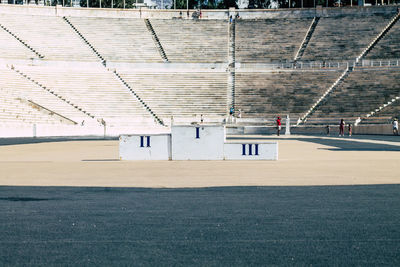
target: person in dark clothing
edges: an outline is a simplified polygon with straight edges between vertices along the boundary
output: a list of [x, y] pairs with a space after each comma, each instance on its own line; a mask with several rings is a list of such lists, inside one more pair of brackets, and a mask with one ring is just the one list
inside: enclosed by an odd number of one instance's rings
[[232, 106], [229, 111], [229, 115], [232, 116], [234, 115], [234, 107]]

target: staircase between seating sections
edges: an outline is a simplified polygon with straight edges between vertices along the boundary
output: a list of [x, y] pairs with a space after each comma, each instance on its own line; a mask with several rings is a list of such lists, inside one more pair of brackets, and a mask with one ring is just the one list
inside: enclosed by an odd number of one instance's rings
[[[163, 126], [165, 126], [163, 122], [151, 109], [138, 95], [129, 85], [128, 83], [124, 81], [122, 77], [118, 74], [116, 70], [114, 70], [113, 73], [118, 80], [126, 87], [143, 106], [152, 116], [155, 120], [158, 123]], [[93, 51], [101, 60], [104, 67], [106, 67], [106, 61], [104, 58], [94, 47], [80, 32], [66, 17], [62, 17], [72, 28], [84, 41]], [[109, 71], [108, 68], [107, 71]]]
[[302, 123], [306, 122], [307, 118], [315, 111], [317, 107], [321, 105], [327, 98], [344, 80], [353, 70], [353, 67], [348, 67], [336, 81], [327, 89], [324, 93], [311, 107], [303, 116], [298, 119], [296, 126], [300, 125]]
[[164, 62], [169, 62], [168, 58], [162, 45], [149, 19], [144, 19], [144, 21], [149, 32], [150, 32], [156, 46], [158, 51], [159, 51], [160, 55]]
[[4, 25], [0, 24], [0, 27], [5, 31], [15, 38], [15, 39], [21, 43], [30, 50], [34, 53], [40, 58], [44, 58], [44, 55], [40, 54], [38, 51], [33, 48], [28, 44], [7, 28]]
[[69, 24], [69, 25], [79, 36], [92, 50], [101, 61], [104, 66], [106, 66], [106, 60], [104, 58], [95, 48], [80, 32], [64, 15], [63, 19], [65, 22]]
[[398, 12], [386, 26], [374, 39], [362, 52], [356, 59], [356, 63], [360, 63], [358, 62], [363, 59], [373, 48], [386, 34], [393, 26], [399, 20], [400, 16], [400, 12]]
[[[69, 105], [83, 113], [87, 116], [93, 119], [95, 118], [94, 115], [93, 115], [77, 105], [73, 104], [70, 100], [68, 100], [59, 94], [55, 92], [43, 85], [37, 81], [36, 81], [30, 77], [28, 75], [17, 69], [13, 66], [11, 66], [10, 69], [14, 71], [20, 75], [38, 86], [44, 90], [57, 97]], [[70, 119], [69, 119], [67, 120], [74, 121]]]
[[228, 106], [226, 110], [228, 111], [231, 107], [235, 108], [235, 54], [235, 34], [236, 22], [234, 18], [231, 22], [227, 22], [229, 23], [228, 32], [229, 30], [228, 36], [229, 34], [228, 51], [228, 79], [227, 88], [227, 102]]
[[[343, 81], [353, 70], [353, 68], [359, 65], [360, 63], [359, 61], [378, 43], [400, 18], [400, 12], [398, 12], [386, 26], [363, 51], [356, 59], [354, 67], [348, 67], [343, 73], [335, 82], [317, 101], [301, 118], [299, 118], [296, 125], [300, 125], [300, 124], [305, 122], [307, 119], [323, 101], [326, 101], [329, 94], [333, 92]], [[359, 120], [354, 123], [359, 124]]]
[[42, 123], [51, 124], [60, 122], [64, 124], [76, 125], [76, 122], [68, 118], [42, 106], [28, 99], [14, 94], [14, 91], [12, 90], [0, 88], [0, 94], [3, 96], [0, 99], [0, 109], [2, 113], [0, 115], [0, 121], [20, 122], [21, 120], [25, 122], [36, 123]]
[[113, 72], [114, 74], [123, 85], [128, 89], [143, 106], [148, 112], [152, 115], [156, 122], [163, 126], [165, 126], [164, 122], [154, 113], [151, 109], [140, 97], [129, 85], [115, 70]]
[[374, 110], [370, 112], [363, 117], [360, 118], [356, 120], [355, 125], [356, 126], [362, 121], [367, 118], [372, 117], [379, 113], [383, 110], [389, 107], [394, 103], [398, 101], [400, 101], [400, 96], [396, 96], [398, 97], [393, 98], [389, 101], [381, 106], [380, 106]]
[[43, 106], [38, 104], [31, 100], [23, 100], [25, 101], [31, 106], [36, 109], [43, 111], [49, 115], [58, 117], [61, 119], [59, 120], [65, 121], [69, 124], [75, 125], [79, 124], [77, 122], [58, 113]]
[[294, 63], [295, 65], [297, 61], [300, 60], [312, 36], [320, 18], [321, 17], [314, 17], [305, 37], [302, 42], [294, 58]]

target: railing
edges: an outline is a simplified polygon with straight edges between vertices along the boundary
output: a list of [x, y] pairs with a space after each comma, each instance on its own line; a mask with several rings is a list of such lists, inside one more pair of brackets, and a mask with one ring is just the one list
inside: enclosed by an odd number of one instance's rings
[[[92, 1], [86, 1], [79, 7], [102, 8], [119, 8], [128, 9], [144, 7], [162, 9], [167, 9], [168, 5], [166, 2], [157, 4], [149, 4], [142, 0], [137, 0], [132, 3], [128, 4], [128, 1], [122, 0], [118, 0], [108, 1], [102, 0], [92, 4]], [[66, 7], [74, 7], [80, 5], [81, 1], [77, 0], [57, 0], [59, 1], [42, 0], [39, 5], [51, 6], [60, 5]], [[318, 8], [319, 3], [315, 2], [310, 6], [304, 6], [302, 2], [291, 2], [294, 4], [291, 6], [279, 6], [279, 9], [300, 10], [305, 9]], [[330, 1], [320, 7], [322, 8], [335, 7], [343, 7], [343, 6], [334, 1]], [[180, 5], [178, 4], [171, 6], [171, 9], [186, 9], [186, 2]], [[24, 0], [17, 4], [18, 1], [14, 0], [13, 3], [8, 4], [21, 5], [28, 5], [28, 0]], [[391, 3], [385, 3], [386, 6], [394, 6], [399, 4], [395, 1], [387, 1]], [[354, 7], [356, 5], [350, 5]]]
[[[393, 60], [379, 61], [375, 61], [363, 60], [362, 63], [362, 67], [395, 67], [393, 66], [399, 67], [400, 65], [400, 60]], [[369, 63], [369, 65], [367, 64], [365, 63]]]
[[392, 59], [388, 60], [363, 60], [357, 64], [356, 61], [330, 62], [321, 62], [317, 61], [309, 62], [285, 63], [240, 63], [236, 62], [236, 68], [247, 69], [309, 69], [346, 69], [350, 67], [400, 67], [400, 59]]
[[75, 121], [69, 118], [62, 115], [61, 114], [47, 108], [31, 100], [24, 100], [26, 101], [32, 105], [32, 106], [37, 107], [41, 109], [46, 111], [48, 114], [53, 115], [53, 114], [69, 122], [74, 125], [75, 125], [79, 124]]

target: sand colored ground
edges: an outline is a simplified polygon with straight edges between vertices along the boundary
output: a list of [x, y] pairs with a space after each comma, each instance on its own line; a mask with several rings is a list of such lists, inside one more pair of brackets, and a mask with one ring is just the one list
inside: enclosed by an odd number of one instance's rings
[[51, 186], [89, 186], [112, 187], [196, 187], [227, 186], [267, 186], [290, 185], [340, 185], [363, 184], [400, 184], [400, 138], [392, 137], [340, 138], [291, 136], [278, 139], [274, 137], [250, 136], [249, 139], [258, 139], [279, 140], [279, 161], [118, 161], [118, 141], [103, 140], [83, 141], [47, 142], [43, 143], [0, 146], [0, 185]]

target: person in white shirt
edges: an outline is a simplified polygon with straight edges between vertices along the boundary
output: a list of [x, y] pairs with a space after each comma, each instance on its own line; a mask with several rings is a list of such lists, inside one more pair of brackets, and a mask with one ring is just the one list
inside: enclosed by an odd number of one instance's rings
[[398, 121], [396, 117], [393, 121], [393, 133], [394, 135], [398, 135], [399, 134], [398, 129]]

